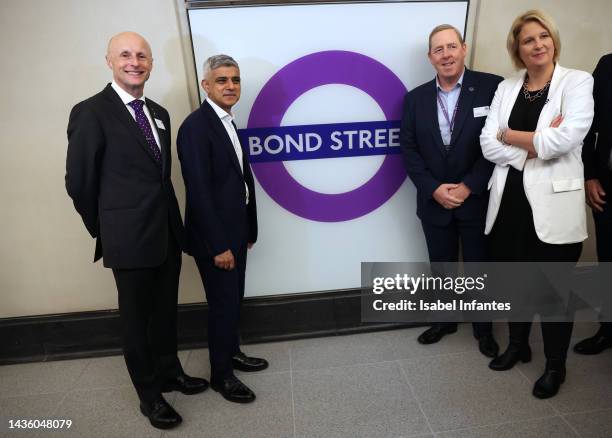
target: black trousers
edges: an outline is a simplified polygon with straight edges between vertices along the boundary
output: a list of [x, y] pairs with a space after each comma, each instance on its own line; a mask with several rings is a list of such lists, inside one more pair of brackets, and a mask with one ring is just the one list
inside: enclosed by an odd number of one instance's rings
[[[524, 261], [528, 258], [534, 261], [559, 262], [569, 262], [576, 263], [581, 255], [582, 243], [555, 245], [545, 243], [536, 238], [534, 239], [525, 239], [522, 255], [522, 260], [516, 258], [515, 261]], [[573, 328], [573, 322], [561, 321], [546, 321], [546, 315], [542, 314], [541, 327], [545, 356], [548, 361], [565, 362]], [[509, 322], [509, 343], [517, 345], [522, 345], [528, 343], [532, 322]], [[533, 290], [533, 297], [549, 293], [550, 284], [542, 278], [536, 277], [536, 281], [525, 286]], [[501, 254], [510, 243], [500, 247], [500, 236], [495, 234], [496, 243], [492, 252], [495, 261], [506, 261]], [[504, 236], [501, 240], [516, 240], [518, 236]], [[553, 292], [548, 296], [554, 296]]]
[[208, 341], [211, 371], [211, 381], [217, 381], [225, 378], [233, 373], [231, 357], [240, 351], [240, 337], [239, 332], [240, 308], [244, 295], [247, 248], [246, 243], [240, 247], [232, 249], [236, 264], [235, 268], [230, 271], [217, 268], [212, 258], [199, 258], [195, 260], [200, 273], [208, 304]]
[[[596, 234], [596, 248], [599, 262], [612, 262], [612, 208], [610, 199], [608, 199], [608, 203], [603, 205], [603, 212], [593, 212]], [[600, 333], [606, 336], [612, 337], [612, 322], [602, 322]], [[609, 306], [612, 299], [608, 296], [608, 300], [603, 303], [604, 308], [604, 312], [608, 314], [612, 311]], [[612, 187], [606, 187], [605, 190], [608, 195], [606, 198], [612, 198]], [[606, 269], [610, 269], [608, 266]]]
[[179, 274], [181, 267], [181, 251], [170, 231], [166, 261], [161, 266], [138, 269], [113, 269], [118, 292], [118, 298], [122, 335], [123, 353], [132, 382], [141, 400], [150, 403], [161, 394], [161, 388], [164, 382], [183, 373], [183, 369], [177, 356], [177, 307]]
[[[429, 257], [431, 262], [458, 262], [460, 245], [463, 262], [482, 262], [488, 260], [488, 244], [484, 234], [485, 224], [484, 211], [481, 219], [464, 220], [453, 218], [448, 226], [438, 226], [422, 221], [423, 228], [428, 249]], [[492, 322], [473, 322], [473, 333], [476, 338], [492, 333]], [[445, 323], [437, 323], [446, 326], [457, 326], [457, 323], [447, 322]]]
[[[569, 262], [576, 263], [580, 257], [583, 243], [561, 244], [548, 244], [539, 239], [536, 232], [531, 207], [524, 191], [523, 180], [523, 172], [510, 167], [508, 174], [500, 208], [493, 228], [490, 234], [490, 252], [492, 261], [499, 262]], [[541, 322], [545, 356], [547, 360], [565, 362], [574, 322]], [[509, 322], [509, 329], [510, 342], [517, 344], [527, 343], [532, 323], [528, 322]], [[533, 296], [550, 292], [540, 289], [549, 287], [545, 281], [527, 285], [533, 292]], [[541, 315], [544, 321], [546, 315]]]

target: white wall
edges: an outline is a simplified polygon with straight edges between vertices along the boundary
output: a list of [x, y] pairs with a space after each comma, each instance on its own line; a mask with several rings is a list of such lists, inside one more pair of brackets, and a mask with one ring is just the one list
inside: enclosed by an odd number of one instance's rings
[[608, 0], [584, 0], [580, 1], [564, 0], [480, 0], [475, 34], [473, 68], [506, 76], [515, 72], [506, 51], [506, 39], [511, 23], [521, 13], [529, 9], [540, 8], [553, 17], [559, 29], [562, 43], [560, 65], [592, 72], [601, 55], [612, 51], [612, 27], [610, 23], [612, 16], [612, 2]]
[[[101, 90], [112, 77], [103, 58], [108, 38], [118, 32], [131, 29], [140, 33], [150, 42], [155, 62], [153, 72], [145, 90], [146, 94], [167, 108], [172, 116], [174, 138], [178, 125], [192, 109], [187, 77], [193, 73], [185, 68], [191, 60], [184, 58], [176, 2], [171, 0], [53, 0], [1, 0], [0, 5], [0, 53], [3, 57], [0, 73], [0, 154], [0, 231], [0, 317], [46, 314], [116, 308], [116, 294], [112, 274], [99, 263], [91, 264], [94, 244], [75, 212], [64, 188], [67, 119], [70, 109], [77, 102]], [[612, 51], [612, 30], [608, 23], [612, 13], [612, 2], [597, 0], [577, 2], [569, 0], [525, 1], [481, 0], [476, 21], [473, 60], [473, 68], [505, 75], [513, 72], [505, 51], [506, 32], [515, 15], [531, 7], [541, 7], [554, 15], [558, 22], [563, 43], [561, 64], [592, 71], [601, 54]], [[197, 271], [190, 257], [184, 257], [180, 294], [180, 302], [202, 301], [203, 296]], [[175, 154], [173, 179], [181, 204], [185, 196], [178, 161]], [[587, 252], [593, 253], [591, 242]]]
[[[0, 214], [1, 245], [0, 250], [0, 317], [116, 308], [116, 292], [112, 274], [99, 263], [92, 264], [94, 242], [87, 233], [65, 192], [64, 183], [66, 147], [66, 128], [70, 109], [75, 103], [100, 91], [112, 77], [104, 58], [108, 37], [123, 30], [134, 30], [146, 37], [153, 50], [154, 68], [145, 90], [146, 94], [166, 107], [172, 116], [174, 138], [178, 123], [191, 111], [175, 3], [169, 0], [111, 0], [99, 1], [65, 0], [43, 1], [1, 0], [0, 5], [0, 52], [3, 57], [1, 74], [2, 98], [0, 102], [0, 198], [3, 208]], [[202, 301], [201, 285], [190, 258], [184, 257], [185, 270], [182, 278], [181, 301]], [[182, 203], [184, 191], [176, 158], [173, 167], [174, 181]]]

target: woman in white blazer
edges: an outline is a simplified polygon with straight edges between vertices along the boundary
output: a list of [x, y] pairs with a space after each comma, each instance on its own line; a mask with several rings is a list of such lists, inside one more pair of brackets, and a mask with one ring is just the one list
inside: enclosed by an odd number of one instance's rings
[[[508, 34], [507, 47], [515, 67], [521, 69], [517, 75], [500, 83], [492, 103], [480, 139], [484, 157], [496, 164], [489, 185], [490, 193], [485, 232], [490, 238], [492, 260], [499, 262], [578, 262], [583, 240], [587, 238], [583, 170], [581, 158], [582, 142], [588, 131], [593, 118], [592, 77], [588, 73], [561, 67], [557, 62], [561, 46], [558, 32], [552, 20], [539, 10], [529, 10], [515, 19]], [[539, 398], [554, 397], [565, 378], [565, 363], [573, 322], [544, 322], [542, 328], [545, 354], [547, 359], [545, 372], [535, 383], [532, 394]], [[496, 370], [509, 370], [520, 360], [527, 362], [532, 358], [528, 342], [531, 322], [510, 322], [510, 344], [503, 354], [491, 361], [489, 368]]]

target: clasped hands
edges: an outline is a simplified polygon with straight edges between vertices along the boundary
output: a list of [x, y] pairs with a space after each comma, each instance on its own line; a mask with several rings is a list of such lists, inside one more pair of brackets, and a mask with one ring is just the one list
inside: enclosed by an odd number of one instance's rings
[[453, 209], [459, 207], [471, 193], [470, 188], [462, 182], [457, 184], [451, 183], [443, 183], [433, 192], [432, 196], [438, 203], [446, 209]]

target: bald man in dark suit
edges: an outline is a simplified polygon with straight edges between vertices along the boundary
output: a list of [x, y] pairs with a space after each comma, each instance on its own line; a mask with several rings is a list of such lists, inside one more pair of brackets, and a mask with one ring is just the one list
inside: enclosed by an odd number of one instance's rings
[[176, 319], [179, 275], [181, 266], [181, 250], [184, 244], [184, 231], [177, 201], [170, 177], [171, 161], [170, 119], [166, 109], [142, 95], [154, 62], [149, 44], [137, 33], [126, 32], [113, 36], [109, 43], [106, 59], [114, 80], [99, 93], [75, 106], [69, 118], [66, 182], [67, 191], [91, 236], [97, 239], [94, 261], [103, 258], [104, 267], [112, 269], [117, 287], [124, 357], [132, 381], [140, 399], [140, 409], [155, 428], [168, 429], [181, 424], [182, 418], [162, 397], [162, 392], [177, 390], [185, 394], [193, 394], [206, 390], [208, 381], [185, 375], [177, 355]]

